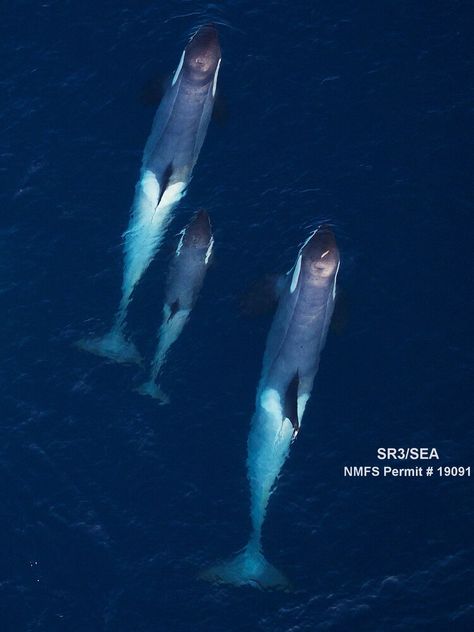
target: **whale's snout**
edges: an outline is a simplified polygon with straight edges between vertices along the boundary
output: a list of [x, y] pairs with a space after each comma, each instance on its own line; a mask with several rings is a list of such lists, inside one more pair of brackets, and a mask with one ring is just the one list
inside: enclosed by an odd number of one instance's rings
[[202, 248], [207, 248], [212, 240], [212, 229], [209, 215], [206, 210], [200, 209], [194, 216], [192, 220], [186, 229], [184, 237], [184, 244], [189, 247]]
[[304, 246], [302, 253], [302, 262], [305, 268], [310, 274], [312, 279], [316, 282], [323, 282], [327, 279], [329, 280], [333, 278], [337, 272], [339, 265], [339, 252], [333, 231], [328, 225], [321, 225], [313, 234]]
[[213, 79], [218, 69], [221, 57], [221, 52], [217, 30], [211, 23], [202, 27], [197, 31], [188, 44], [185, 51], [184, 67], [185, 71], [192, 80], [205, 83]]

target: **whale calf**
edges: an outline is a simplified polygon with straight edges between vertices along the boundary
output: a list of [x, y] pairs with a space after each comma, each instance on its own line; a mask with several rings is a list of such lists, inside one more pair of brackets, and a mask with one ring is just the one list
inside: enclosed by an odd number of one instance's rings
[[189, 317], [203, 283], [205, 275], [210, 264], [214, 241], [209, 216], [205, 210], [200, 210], [182, 232], [178, 246], [170, 265], [167, 283], [162, 323], [158, 333], [158, 345], [151, 366], [149, 380], [136, 390], [142, 394], [148, 395], [158, 399], [163, 403], [168, 403], [168, 399], [156, 382], [166, 360], [167, 354], [170, 348], [180, 335]]
[[340, 260], [336, 241], [330, 228], [324, 225], [311, 234], [300, 250], [294, 266], [287, 275], [267, 340], [261, 376], [257, 392], [255, 412], [252, 419], [248, 443], [247, 465], [250, 488], [252, 530], [248, 544], [237, 556], [204, 572], [201, 577], [212, 581], [265, 588], [285, 588], [288, 583], [284, 575], [265, 559], [261, 546], [262, 528], [270, 495], [282, 467], [288, 455], [291, 443], [299, 431], [306, 405], [311, 393], [334, 307], [336, 283]]
[[139, 362], [140, 356], [134, 345], [125, 336], [127, 312], [134, 288], [146, 270], [160, 246], [173, 209], [184, 195], [206, 134], [212, 113], [221, 58], [221, 54], [217, 31], [211, 24], [199, 28], [186, 46], [172, 80], [156, 113], [151, 132], [144, 150], [140, 178], [136, 186], [129, 225], [124, 235], [124, 264], [121, 300], [110, 332], [102, 338], [80, 341], [79, 346], [84, 349], [120, 362]]

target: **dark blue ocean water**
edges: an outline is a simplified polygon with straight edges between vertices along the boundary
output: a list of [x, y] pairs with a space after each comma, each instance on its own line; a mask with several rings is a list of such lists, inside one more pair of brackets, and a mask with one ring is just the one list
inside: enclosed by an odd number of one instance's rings
[[[3, 3], [1, 24], [0, 300], [2, 314], [0, 380], [0, 628], [6, 632], [184, 632], [302, 632], [439, 632], [474, 630], [473, 479], [344, 479], [343, 465], [375, 465], [378, 446], [436, 446], [442, 465], [474, 465], [472, 329], [472, 228], [473, 44], [467, 28], [473, 17], [469, 2], [233, 1], [210, 4], [192, 1], [30, 1]], [[220, 25], [223, 61], [219, 83], [226, 114], [211, 126], [187, 196], [177, 211], [165, 244], [137, 290], [130, 314], [130, 330], [144, 355], [151, 358], [161, 308], [166, 267], [178, 232], [198, 206], [206, 206], [214, 219], [216, 256], [191, 320], [171, 354], [164, 382], [173, 404], [162, 408], [132, 392], [143, 377], [137, 368], [118, 366], [78, 351], [73, 345], [81, 336], [106, 332], [118, 301], [122, 269], [121, 234], [127, 225], [132, 195], [155, 106], [145, 104], [144, 87], [171, 73], [193, 27], [211, 19]], [[243, 546], [248, 534], [248, 490], [245, 467], [246, 442], [270, 315], [251, 320], [240, 313], [239, 298], [261, 274], [288, 270], [307, 232], [323, 220], [334, 225], [342, 254], [341, 282], [347, 307], [344, 325], [328, 338], [313, 396], [268, 513], [263, 544], [270, 560], [293, 579], [293, 593], [263, 593], [250, 588], [213, 587], [195, 578], [201, 569]]]

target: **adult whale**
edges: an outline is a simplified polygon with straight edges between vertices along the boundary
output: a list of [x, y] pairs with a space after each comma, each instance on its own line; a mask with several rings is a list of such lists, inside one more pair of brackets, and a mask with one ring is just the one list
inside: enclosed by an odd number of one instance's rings
[[180, 335], [189, 317], [203, 283], [211, 258], [214, 241], [209, 216], [205, 210], [200, 210], [182, 232], [180, 240], [169, 270], [162, 323], [158, 333], [158, 345], [151, 366], [149, 380], [137, 389], [139, 393], [159, 399], [163, 403], [168, 403], [169, 399], [163, 392], [156, 382], [166, 360], [167, 354], [170, 348]]
[[291, 442], [299, 431], [306, 404], [310, 396], [334, 307], [336, 282], [339, 265], [339, 253], [333, 233], [329, 227], [322, 226], [312, 234], [301, 248], [294, 266], [287, 275], [278, 306], [267, 340], [262, 372], [256, 399], [256, 407], [249, 436], [247, 465], [251, 499], [251, 518], [252, 530], [248, 544], [237, 556], [204, 572], [202, 577], [214, 581], [243, 585], [248, 584], [263, 588], [284, 588], [287, 584], [286, 577], [265, 559], [261, 546], [262, 528], [270, 495], [276, 480], [288, 455]]
[[139, 361], [140, 356], [133, 343], [125, 338], [127, 312], [134, 288], [146, 270], [160, 246], [173, 210], [185, 193], [206, 134], [212, 112], [216, 91], [216, 86], [221, 60], [221, 54], [217, 31], [211, 24], [200, 28], [191, 39], [183, 52], [171, 83], [157, 111], [149, 137], [144, 150], [140, 178], [136, 187], [129, 226], [124, 235], [124, 265], [121, 300], [110, 332], [101, 338], [80, 341], [79, 347], [120, 362]]

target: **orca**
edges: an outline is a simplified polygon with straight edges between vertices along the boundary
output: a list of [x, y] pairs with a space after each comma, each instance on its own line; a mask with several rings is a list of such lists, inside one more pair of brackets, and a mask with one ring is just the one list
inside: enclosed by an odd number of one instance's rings
[[149, 379], [142, 386], [137, 389], [139, 393], [156, 398], [163, 404], [169, 403], [169, 399], [156, 382], [158, 377], [164, 366], [169, 349], [179, 337], [189, 317], [203, 283], [211, 258], [214, 242], [209, 215], [205, 210], [200, 210], [195, 215], [192, 220], [182, 232], [178, 246], [170, 265], [161, 326], [158, 333], [158, 342], [155, 354], [151, 364]]
[[248, 442], [247, 470], [250, 487], [250, 514], [252, 529], [248, 544], [235, 557], [204, 572], [201, 577], [215, 582], [271, 588], [287, 589], [288, 581], [284, 575], [267, 561], [262, 551], [262, 529], [270, 496], [288, 455], [291, 444], [300, 429], [305, 408], [312, 391], [335, 303], [336, 283], [340, 262], [339, 252], [332, 230], [324, 224], [311, 234], [300, 250], [294, 266], [287, 275], [277, 308], [267, 339], [261, 376], [257, 392], [255, 411], [252, 419]]
[[140, 362], [140, 355], [135, 346], [125, 335], [127, 313], [134, 289], [151, 262], [161, 244], [173, 210], [185, 194], [195, 165], [206, 135], [214, 104], [217, 80], [221, 61], [221, 53], [217, 30], [212, 24], [200, 28], [191, 39], [184, 50], [170, 85], [156, 113], [151, 132], [144, 150], [140, 177], [136, 186], [129, 225], [124, 235], [124, 266], [120, 301], [111, 330], [103, 338], [82, 340], [77, 344], [83, 349], [119, 362]]

